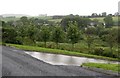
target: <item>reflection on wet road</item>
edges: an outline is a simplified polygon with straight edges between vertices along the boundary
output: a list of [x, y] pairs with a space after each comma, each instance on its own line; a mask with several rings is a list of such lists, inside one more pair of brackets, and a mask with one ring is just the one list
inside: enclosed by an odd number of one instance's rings
[[118, 63], [116, 62], [109, 61], [103, 60], [95, 59], [83, 57], [70, 56], [57, 54], [44, 53], [36, 52], [28, 52], [26, 51], [24, 52], [30, 55], [31, 55], [31, 56], [43, 61], [53, 65], [68, 65], [79, 66], [83, 63], [89, 62], [100, 63]]

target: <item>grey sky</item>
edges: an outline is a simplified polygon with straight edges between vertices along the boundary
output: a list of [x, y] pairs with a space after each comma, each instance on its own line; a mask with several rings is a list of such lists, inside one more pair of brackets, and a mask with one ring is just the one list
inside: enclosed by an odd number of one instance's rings
[[0, 0], [0, 14], [26, 14], [35, 16], [40, 14], [57, 15], [65, 15], [70, 14], [87, 15], [91, 15], [93, 13], [100, 13], [105, 12], [114, 14], [114, 13], [118, 11], [118, 4], [119, 0]]

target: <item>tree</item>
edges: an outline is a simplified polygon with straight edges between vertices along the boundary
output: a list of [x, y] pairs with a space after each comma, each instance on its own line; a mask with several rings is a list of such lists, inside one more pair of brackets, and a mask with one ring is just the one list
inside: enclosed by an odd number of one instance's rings
[[119, 12], [117, 12], [113, 15], [115, 16], [119, 16]]
[[99, 24], [99, 20], [97, 19], [93, 19], [91, 25], [91, 26], [95, 26], [95, 27]]
[[108, 14], [105, 12], [103, 12], [102, 15], [104, 17]]
[[37, 41], [37, 33], [38, 29], [34, 26], [29, 26], [26, 31], [27, 31], [27, 35], [30, 40], [32, 40], [32, 41], [34, 44], [36, 39]]
[[23, 25], [28, 25], [29, 23], [28, 18], [25, 16], [24, 16], [20, 18], [20, 22], [21, 21]]
[[71, 15], [67, 15], [69, 16], [66, 16], [62, 19], [61, 24], [65, 32], [69, 26], [69, 24], [70, 22], [75, 23], [79, 24], [77, 25], [79, 29], [85, 28], [86, 27], [90, 24], [91, 20], [88, 18], [82, 17], [75, 15], [77, 16]]
[[97, 26], [96, 27], [96, 33], [100, 38], [101, 33], [104, 29], [104, 26], [100, 24]]
[[108, 14], [108, 16], [114, 16], [112, 14]]
[[0, 26], [1, 24], [3, 28], [4, 27], [6, 26], [6, 22], [5, 21], [1, 21], [1, 22]]
[[3, 42], [8, 43], [19, 43], [16, 38], [17, 34], [14, 28], [10, 28], [4, 27], [2, 29], [2, 38]]
[[[119, 46], [120, 45], [120, 34], [119, 33], [120, 32], [120, 28], [119, 27], [117, 31], [118, 33], [117, 33], [118, 36], [117, 36], [117, 41]], [[120, 46], [119, 47], [120, 47]]]
[[52, 33], [52, 39], [56, 44], [58, 49], [58, 43], [62, 41], [64, 36], [64, 32], [60, 26], [56, 26]]
[[117, 23], [119, 27], [120, 25], [120, 17], [118, 17], [118, 23]]
[[49, 27], [47, 26], [42, 26], [40, 32], [40, 36], [42, 40], [42, 42], [43, 40], [46, 48], [46, 43], [49, 39], [50, 38], [50, 34]]
[[87, 27], [85, 30], [85, 34], [90, 35], [96, 35], [97, 33], [97, 31], [95, 27]]
[[92, 13], [91, 17], [92, 16], [93, 17], [97, 17], [98, 16], [97, 13]]
[[89, 50], [90, 53], [91, 49], [91, 46], [95, 38], [96, 30], [94, 27], [88, 27], [85, 31], [85, 37], [86, 35], [85, 40], [88, 46]]
[[23, 37], [27, 36], [27, 32], [28, 28], [27, 26], [19, 26], [18, 28], [17, 26], [17, 30], [20, 36]]
[[110, 29], [112, 30], [108, 30], [108, 34], [103, 35], [105, 39], [104, 39], [108, 44], [110, 48], [110, 56], [113, 56], [113, 48], [114, 44], [118, 42], [117, 39], [118, 41], [118, 30], [114, 29]]
[[74, 24], [70, 23], [68, 28], [67, 31], [67, 36], [72, 45], [72, 51], [74, 48], [74, 44], [78, 42], [79, 40], [80, 33], [79, 32], [77, 24], [75, 22]]
[[106, 27], [111, 27], [113, 24], [113, 20], [112, 16], [106, 16], [104, 19], [104, 20]]
[[87, 42], [87, 45], [90, 53], [91, 50], [91, 46], [94, 40], [94, 36], [92, 35], [86, 35], [85, 41]]

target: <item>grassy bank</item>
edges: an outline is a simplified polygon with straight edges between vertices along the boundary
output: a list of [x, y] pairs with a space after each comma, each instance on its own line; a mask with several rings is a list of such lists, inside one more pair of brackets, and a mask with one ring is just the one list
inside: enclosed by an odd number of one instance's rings
[[0, 45], [2, 45], [2, 42], [0, 40]]
[[119, 68], [117, 67], [120, 65], [116, 64], [109, 64], [97, 63], [84, 63], [83, 66], [91, 67], [100, 68], [105, 69], [103, 70], [108, 70], [117, 71], [118, 72], [119, 71], [120, 72]]
[[112, 58], [108, 57], [100, 56], [89, 54], [80, 53], [80, 52], [69, 51], [56, 49], [45, 48], [34, 46], [18, 45], [16, 44], [6, 44], [7, 46], [11, 46], [21, 49], [31, 51], [44, 52], [48, 53], [61, 54], [74, 56], [78, 56], [82, 57], [80, 56], [84, 57], [95, 58], [99, 59], [112, 60], [114, 61], [118, 59], [116, 58]]

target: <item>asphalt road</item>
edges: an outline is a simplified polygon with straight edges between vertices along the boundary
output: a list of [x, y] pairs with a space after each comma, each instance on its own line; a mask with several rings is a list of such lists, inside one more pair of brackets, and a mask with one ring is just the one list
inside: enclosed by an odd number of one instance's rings
[[2, 76], [96, 76], [95, 78], [99, 76], [103, 76], [98, 78], [105, 78], [103, 77], [107, 78], [104, 76], [108, 76], [108, 75], [101, 73], [96, 72], [89, 70], [83, 68], [78, 66], [59, 66], [51, 65], [40, 60], [34, 58], [29, 55], [26, 54], [26, 52], [25, 54], [23, 50], [20, 50], [13, 48], [3, 46], [2, 49]]

